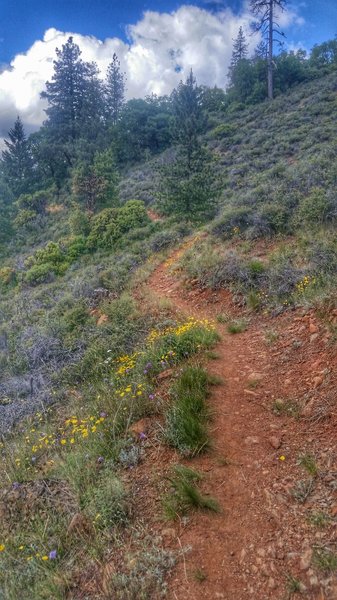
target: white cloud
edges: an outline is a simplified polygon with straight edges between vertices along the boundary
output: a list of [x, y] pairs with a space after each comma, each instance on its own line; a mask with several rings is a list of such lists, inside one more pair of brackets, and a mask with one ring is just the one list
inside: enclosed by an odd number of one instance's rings
[[[82, 51], [83, 60], [96, 61], [103, 77], [114, 52], [119, 56], [122, 68], [127, 74], [128, 97], [144, 97], [152, 92], [160, 94], [169, 93], [181, 79], [186, 78], [191, 66], [200, 84], [224, 86], [232, 51], [232, 40], [236, 37], [240, 24], [248, 32], [251, 18], [246, 4], [240, 14], [234, 14], [228, 7], [215, 13], [193, 6], [183, 6], [171, 13], [145, 12], [141, 20], [128, 27], [129, 44], [117, 38], [108, 38], [102, 41], [93, 36], [86, 36], [70, 32], [61, 32], [52, 27], [46, 31], [43, 40], [36, 41], [26, 52], [15, 57], [8, 68], [0, 72], [0, 137], [5, 135], [19, 113], [28, 132], [37, 128], [45, 118], [44, 110], [45, 104], [40, 99], [40, 92], [44, 89], [45, 81], [52, 77], [56, 46], [61, 48], [71, 34]], [[258, 41], [254, 37], [246, 36], [251, 50]], [[293, 12], [285, 25], [293, 23], [298, 16]]]

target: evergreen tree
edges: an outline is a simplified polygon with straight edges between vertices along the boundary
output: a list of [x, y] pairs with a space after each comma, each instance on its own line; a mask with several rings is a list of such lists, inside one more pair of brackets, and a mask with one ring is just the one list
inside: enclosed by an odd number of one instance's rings
[[231, 69], [235, 68], [241, 60], [247, 58], [248, 52], [248, 44], [246, 43], [246, 39], [243, 30], [242, 26], [240, 26], [237, 37], [234, 41], [231, 61], [230, 68]]
[[30, 188], [33, 182], [33, 175], [32, 158], [30, 152], [29, 146], [20, 117], [18, 116], [13, 127], [8, 133], [8, 140], [4, 140], [6, 148], [2, 153], [2, 166], [4, 178], [12, 192], [16, 197]]
[[211, 155], [201, 146], [198, 135], [204, 131], [206, 124], [206, 117], [203, 110], [202, 100], [203, 96], [201, 89], [197, 85], [192, 70], [185, 83], [181, 82], [171, 95], [173, 116], [174, 120], [172, 129], [173, 139], [178, 146], [177, 154], [174, 163], [162, 168], [162, 201], [163, 209], [169, 213], [173, 211], [178, 214], [183, 214], [192, 220], [199, 219], [212, 214], [219, 190], [219, 186], [215, 184], [215, 179]]
[[274, 69], [273, 56], [274, 41], [279, 41], [279, 36], [284, 37], [284, 33], [280, 29], [278, 22], [276, 21], [275, 12], [280, 11], [284, 11], [288, 0], [250, 0], [250, 5], [252, 13], [256, 20], [253, 25], [253, 29], [262, 33], [263, 36], [267, 43], [267, 71], [268, 93], [268, 99], [273, 99], [274, 90], [273, 81], [273, 73]]
[[187, 165], [191, 166], [192, 156], [195, 150], [199, 146], [198, 135], [205, 129], [207, 118], [202, 107], [202, 90], [196, 84], [196, 80], [191, 69], [189, 76], [184, 83], [181, 81], [176, 89], [172, 92], [171, 97], [172, 103], [173, 123], [172, 132], [174, 141], [179, 144], [186, 157]]
[[118, 203], [118, 190], [117, 192], [118, 175], [112, 150], [108, 150], [96, 154], [93, 163], [89, 165], [82, 162], [74, 171], [72, 181], [72, 190], [75, 198], [80, 205], [84, 205], [87, 211], [92, 213], [99, 209], [109, 206], [116, 206]]
[[[228, 75], [230, 84], [233, 88], [237, 88], [236, 91], [240, 88], [244, 88], [244, 81], [242, 81], [243, 75], [248, 74], [249, 66], [249, 61], [247, 60], [248, 50], [248, 45], [245, 38], [242, 27], [240, 26], [237, 38], [234, 41], [231, 61]], [[242, 94], [240, 89], [238, 99], [242, 100]]]
[[126, 78], [125, 73], [121, 73], [120, 62], [116, 54], [114, 53], [112, 62], [108, 66], [105, 88], [105, 102], [107, 115], [114, 125], [118, 122], [125, 99], [125, 82]]
[[65, 142], [69, 141], [73, 142], [82, 135], [86, 137], [88, 135], [87, 128], [99, 121], [102, 104], [100, 83], [98, 79], [98, 71], [95, 64], [85, 62], [80, 58], [81, 52], [78, 46], [73, 42], [74, 38], [70, 37], [60, 50], [56, 49], [57, 60], [54, 61], [54, 72], [51, 82], [46, 82], [46, 91], [42, 92], [41, 97], [47, 100], [49, 105], [46, 111], [48, 117], [47, 124], [53, 130], [54, 138]]

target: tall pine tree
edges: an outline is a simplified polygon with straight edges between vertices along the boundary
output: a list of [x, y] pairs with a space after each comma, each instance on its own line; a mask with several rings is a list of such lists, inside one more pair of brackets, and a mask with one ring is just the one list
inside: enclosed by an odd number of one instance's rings
[[120, 117], [121, 111], [125, 101], [125, 84], [126, 78], [125, 73], [121, 72], [120, 62], [115, 52], [112, 61], [108, 67], [105, 85], [105, 101], [107, 117], [115, 125], [118, 121]]
[[179, 213], [192, 220], [199, 220], [212, 214], [219, 190], [219, 186], [215, 184], [215, 178], [210, 154], [202, 146], [198, 136], [205, 130], [206, 118], [202, 103], [202, 90], [197, 85], [192, 71], [185, 82], [181, 82], [171, 95], [173, 119], [172, 136], [178, 147], [175, 162], [162, 169], [162, 204], [165, 211]]
[[242, 61], [246, 59], [248, 55], [248, 46], [243, 30], [242, 26], [240, 26], [237, 37], [233, 42], [233, 49], [232, 54], [231, 61], [228, 74], [230, 85], [235, 85], [235, 80], [237, 79], [235, 76], [237, 71], [242, 65]]
[[87, 137], [87, 126], [100, 120], [102, 106], [101, 85], [98, 79], [98, 71], [95, 64], [85, 62], [80, 58], [81, 54], [79, 46], [74, 43], [73, 38], [71, 36], [61, 49], [56, 49], [57, 60], [54, 61], [54, 73], [51, 81], [46, 83], [46, 90], [42, 92], [41, 97], [47, 100], [49, 105], [46, 111], [48, 118], [46, 125], [52, 129], [54, 139], [64, 142], [73, 142], [81, 136]]
[[2, 167], [4, 178], [12, 193], [16, 197], [29, 190], [33, 182], [33, 177], [32, 158], [22, 122], [19, 115], [14, 124], [13, 128], [8, 131], [8, 139], [4, 140], [6, 148], [2, 153]]
[[253, 24], [253, 30], [257, 32], [261, 32], [264, 39], [267, 45], [267, 70], [268, 96], [269, 100], [273, 99], [274, 92], [273, 77], [274, 66], [273, 57], [274, 42], [277, 41], [280, 43], [280, 37], [284, 37], [284, 33], [280, 29], [279, 25], [276, 19], [276, 13], [285, 10], [287, 2], [287, 0], [250, 0], [250, 6], [255, 20]]

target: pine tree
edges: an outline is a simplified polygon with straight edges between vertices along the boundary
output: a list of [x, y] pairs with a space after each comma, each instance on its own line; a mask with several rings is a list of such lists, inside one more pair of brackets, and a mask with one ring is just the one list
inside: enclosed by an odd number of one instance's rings
[[205, 128], [206, 124], [206, 117], [203, 111], [202, 104], [202, 90], [196, 84], [196, 80], [191, 69], [190, 73], [185, 83], [181, 81], [176, 89], [171, 93], [172, 109], [174, 119], [172, 131], [174, 141], [181, 146], [182, 151], [186, 156], [188, 168], [190, 167], [193, 153], [196, 148], [199, 147], [198, 136]]
[[246, 39], [243, 30], [242, 26], [240, 26], [237, 38], [234, 40], [233, 47], [231, 63], [231, 68], [233, 68], [243, 59], [247, 58], [248, 52], [248, 44], [246, 43]]
[[115, 52], [112, 61], [108, 67], [105, 88], [105, 102], [108, 119], [111, 119], [114, 125], [118, 122], [125, 99], [125, 82], [126, 78], [125, 73], [121, 73], [120, 62]]
[[54, 72], [51, 82], [46, 82], [46, 91], [42, 92], [41, 97], [47, 100], [49, 105], [46, 111], [48, 119], [46, 124], [53, 130], [54, 138], [65, 142], [74, 141], [84, 133], [85, 138], [87, 125], [100, 119], [101, 99], [101, 87], [98, 78], [98, 71], [95, 64], [85, 62], [80, 58], [81, 54], [80, 48], [73, 42], [74, 38], [70, 37], [60, 50], [56, 49], [57, 60], [54, 61]]
[[243, 30], [242, 26], [240, 26], [237, 37], [233, 42], [233, 48], [231, 61], [228, 74], [230, 85], [235, 85], [236, 76], [236, 71], [241, 67], [242, 61], [246, 59], [248, 54], [248, 46]]
[[2, 157], [4, 178], [15, 197], [26, 191], [31, 187], [33, 180], [33, 175], [32, 160], [22, 121], [18, 115], [13, 127], [8, 131], [8, 140], [4, 140], [6, 148], [2, 153]]
[[273, 59], [273, 50], [275, 41], [279, 41], [279, 36], [284, 37], [284, 33], [280, 29], [279, 25], [275, 18], [275, 11], [284, 11], [288, 0], [250, 0], [250, 5], [252, 13], [256, 20], [253, 25], [253, 30], [261, 32], [267, 43], [267, 48], [268, 96], [269, 100], [273, 99], [273, 72], [274, 68]]
[[185, 83], [181, 82], [171, 95], [173, 119], [172, 136], [178, 147], [176, 159], [173, 163], [162, 169], [162, 204], [164, 211], [183, 214], [192, 220], [199, 219], [212, 214], [219, 190], [215, 182], [211, 155], [202, 146], [199, 140], [199, 134], [204, 131], [206, 124], [206, 117], [203, 111], [202, 100], [202, 90], [197, 85], [192, 70]]

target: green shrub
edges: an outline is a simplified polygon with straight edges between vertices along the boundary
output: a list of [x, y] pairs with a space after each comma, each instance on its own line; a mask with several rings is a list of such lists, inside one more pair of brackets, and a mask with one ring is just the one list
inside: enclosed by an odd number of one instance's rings
[[114, 525], [117, 526], [125, 525], [128, 520], [130, 512], [130, 506], [127, 500], [127, 496], [122, 483], [117, 477], [112, 475], [110, 471], [103, 472], [99, 478], [95, 481], [94, 485], [88, 489], [84, 502], [86, 507], [86, 511], [94, 521], [96, 527], [101, 528], [107, 528]]
[[119, 209], [117, 216], [117, 226], [121, 234], [125, 233], [132, 229], [149, 223], [149, 219], [143, 202], [136, 200], [129, 200], [123, 207]]
[[70, 229], [73, 235], [77, 236], [78, 235], [82, 235], [87, 236], [90, 231], [90, 220], [87, 213], [83, 209], [77, 208], [70, 213], [69, 221]]
[[227, 137], [231, 137], [235, 131], [235, 127], [233, 125], [225, 123], [223, 123], [215, 127], [212, 131], [212, 136], [218, 139], [227, 138]]
[[26, 282], [32, 285], [37, 285], [42, 283], [46, 283], [52, 281], [55, 275], [54, 268], [51, 263], [46, 263], [42, 264], [37, 264], [30, 268], [26, 273], [24, 278]]
[[229, 207], [222, 214], [215, 222], [211, 229], [211, 233], [216, 236], [222, 237], [220, 236], [229, 237], [241, 233], [248, 228], [252, 221], [252, 216], [253, 212], [251, 208], [247, 207]]
[[34, 256], [34, 260], [37, 265], [41, 265], [47, 263], [54, 265], [57, 270], [57, 265], [61, 264], [65, 258], [65, 254], [58, 243], [50, 241], [44, 248], [37, 250]]
[[303, 199], [298, 208], [296, 219], [299, 227], [303, 224], [311, 228], [316, 228], [327, 222], [331, 218], [332, 208], [332, 202], [328, 197], [326, 191], [320, 188], [314, 188], [307, 197]]
[[92, 220], [90, 233], [87, 240], [88, 249], [103, 248], [111, 248], [115, 243], [119, 236], [119, 232], [117, 224], [117, 219], [118, 209], [114, 208], [106, 208], [99, 212]]
[[0, 286], [5, 287], [9, 287], [15, 284], [17, 280], [17, 276], [16, 272], [13, 268], [9, 267], [4, 267], [0, 269]]

